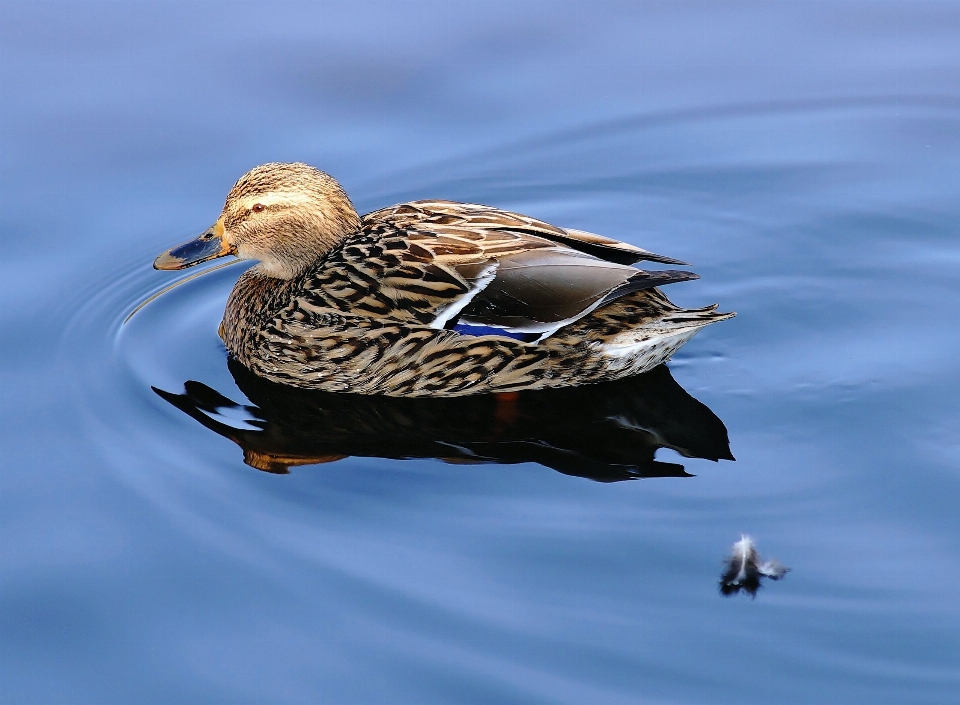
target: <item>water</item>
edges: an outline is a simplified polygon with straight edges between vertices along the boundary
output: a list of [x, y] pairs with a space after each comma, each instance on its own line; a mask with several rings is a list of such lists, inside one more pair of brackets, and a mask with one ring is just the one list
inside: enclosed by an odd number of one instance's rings
[[[3, 425], [0, 695], [4, 703], [259, 702], [945, 703], [959, 691], [960, 476], [960, 235], [960, 11], [955, 3], [690, 3], [116, 4], [6, 3], [2, 28], [2, 325]], [[257, 162], [297, 159], [338, 176], [362, 212], [413, 197], [486, 202], [617, 238], [694, 263], [702, 280], [669, 287], [680, 305], [719, 303], [739, 317], [705, 330], [640, 387], [532, 406], [527, 426], [514, 436], [492, 425], [498, 412], [480, 401], [437, 414], [410, 406], [271, 398], [230, 371], [215, 329], [240, 264], [186, 282], [130, 313], [178, 277], [150, 269], [154, 255], [209, 226], [233, 180]], [[755, 598], [719, 596], [720, 560], [743, 531], [792, 569], [783, 582], [768, 583]], [[646, 431], [628, 454], [603, 420], [611, 407]], [[289, 453], [288, 475], [257, 471], [258, 451]], [[725, 429], [735, 463], [724, 458]]]

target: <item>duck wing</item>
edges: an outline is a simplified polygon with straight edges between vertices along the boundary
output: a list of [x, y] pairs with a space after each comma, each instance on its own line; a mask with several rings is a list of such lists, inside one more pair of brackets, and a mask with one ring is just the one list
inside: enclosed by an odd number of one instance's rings
[[687, 271], [643, 271], [622, 262], [658, 257], [660, 261], [677, 262], [632, 246], [585, 233], [566, 231], [528, 217], [484, 206], [422, 200], [389, 208], [364, 216], [361, 233], [329, 257], [304, 281], [297, 305], [305, 309], [335, 309], [344, 313], [412, 322], [439, 329], [445, 328], [472, 335], [498, 334], [529, 341], [540, 340], [607, 303], [634, 291], [698, 277]]
[[391, 223], [401, 229], [425, 229], [437, 232], [470, 230], [524, 233], [562, 244], [595, 257], [620, 264], [633, 264], [642, 260], [672, 265], [689, 266], [686, 262], [654, 253], [627, 243], [580, 230], [561, 228], [525, 215], [478, 204], [469, 204], [439, 200], [421, 200], [389, 207], [369, 214], [364, 218]]
[[549, 249], [528, 250], [499, 257], [494, 277], [462, 309], [460, 315], [445, 322], [445, 327], [452, 327], [463, 333], [477, 333], [472, 329], [489, 327], [496, 328], [525, 340], [540, 340], [600, 307], [632, 292], [666, 284], [699, 278], [694, 273], [682, 271], [645, 271], [599, 259], [572, 249], [557, 246]]

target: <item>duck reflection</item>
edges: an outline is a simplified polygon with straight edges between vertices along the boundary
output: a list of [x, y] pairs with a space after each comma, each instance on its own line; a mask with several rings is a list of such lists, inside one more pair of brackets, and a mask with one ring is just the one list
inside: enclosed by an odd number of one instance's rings
[[619, 381], [571, 388], [456, 398], [399, 398], [326, 393], [277, 385], [254, 375], [232, 359], [228, 369], [252, 405], [238, 404], [198, 381], [186, 381], [182, 395], [154, 388], [158, 395], [210, 429], [240, 445], [246, 464], [269, 473], [287, 474], [291, 466], [325, 463], [351, 456], [399, 459], [432, 458], [451, 463], [487, 463], [506, 464], [535, 462], [565, 474], [606, 482], [655, 477], [690, 477], [681, 464], [656, 461], [657, 448], [672, 448], [685, 457], [732, 460], [726, 426], [712, 411], [684, 391], [663, 364], [647, 373]]

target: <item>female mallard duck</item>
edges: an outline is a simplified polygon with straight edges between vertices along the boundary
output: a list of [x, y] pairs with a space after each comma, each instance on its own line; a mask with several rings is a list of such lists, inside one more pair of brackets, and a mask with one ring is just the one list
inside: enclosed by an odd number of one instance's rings
[[628, 265], [643, 260], [676, 265], [686, 264], [618, 241], [576, 230], [562, 229], [525, 216], [485, 206], [444, 201], [419, 201], [393, 206], [359, 217], [346, 193], [332, 177], [308, 165], [271, 163], [254, 168], [235, 183], [215, 224], [196, 239], [165, 252], [154, 261], [155, 269], [182, 269], [226, 254], [260, 262], [240, 277], [229, 298], [220, 331], [228, 351], [252, 372], [276, 382], [321, 390], [397, 396], [452, 396], [579, 385], [635, 375], [664, 361], [703, 326], [735, 315], [715, 313], [716, 306], [684, 311], [671, 303], [655, 286], [698, 278], [694, 273], [676, 270], [644, 271]]

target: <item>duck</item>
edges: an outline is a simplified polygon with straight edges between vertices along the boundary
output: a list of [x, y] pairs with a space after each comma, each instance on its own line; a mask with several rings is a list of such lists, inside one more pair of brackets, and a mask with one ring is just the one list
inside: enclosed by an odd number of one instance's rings
[[736, 315], [717, 312], [718, 305], [686, 310], [670, 302], [659, 287], [699, 278], [694, 272], [678, 269], [645, 270], [634, 266], [638, 261], [686, 267], [687, 263], [586, 231], [558, 227], [528, 216], [485, 205], [424, 199], [395, 205], [360, 216], [342, 186], [331, 175], [304, 163], [267, 163], [251, 169], [234, 184], [215, 223], [195, 239], [163, 252], [153, 263], [157, 270], [180, 270], [226, 255], [257, 262], [240, 276], [228, 298], [219, 333], [229, 355], [254, 374], [275, 383], [319, 391], [402, 397], [451, 397], [577, 386], [616, 380], [646, 372], [664, 362], [703, 327]]

